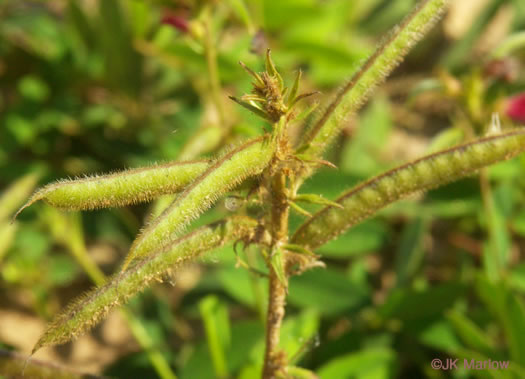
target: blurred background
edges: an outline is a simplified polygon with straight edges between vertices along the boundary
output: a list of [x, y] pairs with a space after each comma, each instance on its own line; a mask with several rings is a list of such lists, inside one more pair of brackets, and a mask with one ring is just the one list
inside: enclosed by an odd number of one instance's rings
[[[11, 217], [37, 187], [55, 180], [148, 165], [152, 163], [212, 156], [234, 141], [264, 133], [264, 123], [226, 98], [230, 95], [239, 96], [250, 91], [250, 79], [237, 63], [241, 60], [259, 72], [263, 69], [263, 53], [270, 46], [276, 65], [288, 83], [300, 68], [303, 72], [302, 89], [322, 91], [309, 105], [328, 98], [366, 58], [389, 29], [398, 23], [417, 2], [412, 0], [287, 0], [167, 1], [116, 0], [50, 1], [0, 0], [0, 307], [0, 349], [28, 355], [48, 321], [72, 300], [117, 269], [144, 220], [170, 202], [169, 196], [154, 203], [90, 212], [61, 212], [39, 203], [27, 209], [11, 224]], [[322, 378], [525, 377], [525, 155], [469, 178], [395, 204], [318, 250], [328, 268], [312, 270], [292, 279], [281, 343], [293, 363], [317, 373]], [[327, 156], [339, 170], [322, 170], [305, 184], [303, 192], [334, 198], [344, 189], [385, 169], [485, 133], [493, 112], [499, 113], [504, 129], [525, 124], [525, 3], [521, 0], [465, 0], [454, 2], [441, 23], [429, 33], [347, 127]], [[123, 378], [258, 378], [264, 347], [264, 320], [267, 281], [235, 266], [235, 255], [229, 246], [201, 263], [185, 267], [164, 284], [155, 285], [131, 301], [124, 312], [117, 310], [91, 332], [71, 343], [37, 352], [36, 359], [57, 363], [81, 372]], [[511, 360], [509, 371], [432, 370], [431, 360], [451, 358]], [[229, 210], [221, 202], [196, 223], [201, 224], [224, 217]], [[305, 219], [301, 215], [292, 216], [292, 230]], [[9, 362], [0, 355], [0, 371], [8, 370]]]

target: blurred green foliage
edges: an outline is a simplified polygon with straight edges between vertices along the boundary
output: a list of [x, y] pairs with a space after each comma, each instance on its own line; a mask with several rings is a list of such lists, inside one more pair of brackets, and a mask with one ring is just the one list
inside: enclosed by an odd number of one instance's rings
[[[415, 0], [375, 0], [363, 2], [341, 0], [167, 1], [28, 1], [2, 0], [0, 6], [0, 188], [6, 189], [0, 199], [0, 285], [3, 294], [2, 309], [21, 309], [48, 321], [69, 299], [64, 290], [72, 286], [76, 294], [90, 286], [82, 251], [89, 253], [102, 246], [113, 255], [98, 262], [106, 273], [114, 271], [147, 213], [145, 205], [73, 216], [51, 212], [42, 203], [26, 210], [13, 225], [8, 220], [37, 184], [56, 179], [214, 153], [238, 138], [262, 133], [261, 121], [225, 100], [228, 94], [247, 92], [251, 85], [237, 63], [240, 59], [252, 67], [262, 68], [261, 52], [269, 45], [281, 72], [293, 79], [294, 70], [303, 69], [304, 87], [331, 93], [373, 49], [380, 37], [413, 7]], [[282, 330], [282, 346], [293, 360], [324, 378], [464, 377], [525, 378], [525, 175], [525, 158], [521, 157], [492, 167], [481, 178], [473, 177], [392, 206], [319, 250], [328, 266], [291, 279], [286, 320]], [[331, 199], [348, 186], [405, 160], [483, 132], [493, 111], [504, 112], [505, 98], [525, 90], [525, 76], [519, 68], [525, 61], [525, 47], [518, 44], [498, 55], [514, 71], [510, 81], [487, 70], [494, 52], [525, 25], [523, 1], [487, 0], [465, 30], [456, 35], [451, 25], [438, 27], [419, 46], [348, 128], [329, 155], [340, 170], [324, 169], [306, 183], [306, 193], [318, 193]], [[129, 306], [179, 378], [259, 377], [264, 341], [263, 315], [267, 290], [266, 280], [235, 266], [235, 255], [229, 246], [214, 255], [212, 264], [189, 270], [192, 275], [174, 288], [164, 284], [145, 292]], [[208, 146], [196, 146], [191, 137], [218, 125], [215, 106], [208, 89], [209, 75], [202, 41], [203, 7], [211, 10], [211, 26], [223, 99], [231, 130]], [[122, 356], [100, 372], [117, 377], [155, 377], [145, 351]], [[511, 360], [509, 370], [441, 371], [431, 369], [432, 358]], [[169, 14], [189, 24], [188, 31], [161, 22]], [[198, 222], [216, 220], [228, 210], [217, 205]], [[16, 343], [0, 340], [7, 350], [33, 345], [34, 341]], [[246, 259], [257, 268], [257, 257], [248, 250]], [[291, 221], [293, 228], [302, 220], [297, 214]], [[453, 25], [451, 12], [444, 22]], [[513, 122], [502, 115], [504, 126]]]

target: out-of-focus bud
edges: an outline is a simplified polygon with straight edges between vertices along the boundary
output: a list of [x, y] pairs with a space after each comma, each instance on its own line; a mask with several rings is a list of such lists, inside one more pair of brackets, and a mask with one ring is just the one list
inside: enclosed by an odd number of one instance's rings
[[519, 62], [515, 59], [511, 57], [505, 57], [507, 58], [495, 59], [491, 60], [485, 65], [483, 70], [485, 75], [494, 79], [504, 81], [508, 83], [512, 83], [515, 82], [518, 76], [520, 67], [519, 66]]
[[170, 25], [177, 29], [178, 30], [183, 33], [187, 33], [189, 29], [189, 24], [188, 20], [184, 17], [183, 16], [172, 13], [166, 13], [163, 17], [161, 22], [164, 24]]
[[268, 42], [267, 40], [263, 29], [259, 29], [252, 38], [251, 43], [250, 52], [254, 54], [261, 55], [267, 50], [268, 46]]
[[459, 96], [462, 92], [462, 85], [460, 81], [448, 72], [444, 70], [441, 70], [438, 72], [438, 76], [445, 91], [446, 95], [453, 97]]
[[520, 123], [525, 123], [525, 92], [508, 99], [505, 111], [507, 116], [513, 120]]
[[194, 39], [198, 41], [202, 41], [204, 37], [205, 30], [202, 22], [198, 20], [192, 20], [189, 24], [189, 32]]

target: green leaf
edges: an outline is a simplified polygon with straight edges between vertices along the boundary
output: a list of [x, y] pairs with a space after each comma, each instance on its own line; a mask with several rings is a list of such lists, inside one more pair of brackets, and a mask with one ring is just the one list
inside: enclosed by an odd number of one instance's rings
[[318, 370], [318, 374], [321, 379], [345, 379], [349, 378], [378, 379], [385, 379], [395, 377], [396, 370], [397, 366], [396, 361], [396, 353], [390, 349], [380, 348], [382, 349], [369, 349], [354, 353], [347, 354], [336, 358], [324, 365]]
[[495, 344], [489, 335], [488, 335], [470, 319], [457, 311], [452, 310], [447, 313], [446, 316], [454, 328], [456, 333], [467, 347], [483, 353], [489, 356], [494, 356], [495, 354], [494, 347], [495, 349]]
[[385, 168], [385, 163], [380, 161], [380, 157], [386, 146], [392, 125], [391, 114], [391, 107], [384, 95], [379, 94], [364, 111], [358, 122], [359, 124], [355, 133], [351, 138], [347, 138], [346, 142], [341, 153], [341, 162], [340, 167], [343, 172], [359, 176], [364, 177], [374, 174], [379, 170]]
[[418, 217], [407, 225], [404, 229], [402, 234], [401, 239], [396, 255], [396, 268], [397, 286], [405, 286], [416, 273], [422, 262], [425, 254], [423, 242], [429, 226], [429, 220], [425, 217]]
[[476, 44], [477, 40], [481, 37], [485, 29], [501, 7], [506, 2], [503, 0], [490, 0], [479, 15], [475, 18], [474, 22], [467, 33], [453, 46], [441, 60], [441, 63], [449, 69], [455, 69], [461, 64], [467, 63], [466, 59], [471, 50], [472, 46]]
[[308, 353], [310, 348], [315, 347], [315, 341], [311, 341], [315, 339], [318, 332], [320, 320], [318, 312], [311, 310], [306, 310], [296, 317], [292, 317], [284, 321], [281, 331], [281, 336], [279, 346], [287, 353], [288, 357], [292, 358], [296, 361], [300, 359], [303, 354]]
[[476, 291], [479, 297], [486, 305], [491, 312], [497, 319], [504, 333], [512, 359], [517, 362], [523, 364], [525, 361], [525, 344], [523, 344], [523, 336], [525, 336], [525, 304], [521, 298], [511, 292], [504, 283], [495, 283], [491, 282], [485, 277], [478, 275], [476, 282]]
[[78, 267], [74, 261], [68, 256], [57, 256], [52, 258], [50, 262], [49, 272], [50, 279], [54, 284], [59, 285], [64, 285], [70, 283], [74, 279], [78, 272]]
[[72, 26], [74, 31], [78, 34], [79, 38], [86, 47], [90, 48], [94, 46], [95, 42], [95, 35], [90, 21], [86, 13], [79, 5], [75, 0], [68, 0], [68, 4], [67, 15]]
[[98, 42], [102, 48], [105, 66], [105, 74], [107, 82], [115, 88], [122, 90], [133, 96], [138, 96], [142, 83], [142, 56], [137, 53], [132, 45], [131, 32], [127, 24], [124, 11], [118, 0], [106, 0], [98, 3], [99, 17], [97, 21]]
[[406, 323], [408, 327], [416, 327], [416, 321], [424, 321], [424, 319], [431, 319], [437, 317], [444, 312], [455, 303], [455, 301], [464, 295], [466, 290], [465, 286], [459, 283], [450, 282], [422, 290], [418, 290], [401, 288], [393, 290], [384, 303], [378, 310], [380, 316], [385, 320], [392, 319], [398, 319]]
[[18, 223], [9, 223], [0, 221], [0, 264], [4, 257], [13, 243], [18, 227]]
[[325, 315], [334, 315], [350, 309], [354, 309], [364, 304], [369, 301], [369, 294], [366, 288], [351, 281], [343, 274], [337, 271], [330, 269], [314, 269], [297, 276], [290, 278], [290, 283], [288, 299], [289, 303], [295, 306], [314, 309]]
[[291, 88], [286, 97], [286, 103], [289, 108], [292, 103], [295, 99], [296, 99], [302, 74], [302, 71], [299, 69], [296, 76], [293, 84]]
[[35, 173], [28, 174], [18, 179], [0, 194], [0, 222], [7, 220], [18, 207], [20, 207], [34, 189], [38, 181], [40, 175]]
[[[486, 274], [493, 280], [497, 280], [500, 276], [502, 272], [506, 270], [509, 264], [511, 243], [506, 220], [508, 215], [504, 215], [504, 211], [505, 202], [511, 202], [513, 197], [511, 193], [505, 193], [500, 191], [506, 187], [500, 187], [488, 192], [491, 197], [487, 196], [487, 198], [482, 209], [485, 217], [486, 228], [488, 229], [488, 239], [483, 246], [483, 262]], [[508, 208], [513, 209], [512, 202]], [[501, 192], [503, 196], [497, 196]]]
[[[249, 362], [254, 353], [257, 348], [257, 344], [264, 339], [264, 327], [260, 322], [240, 320], [232, 324], [231, 331], [231, 346], [227, 351], [226, 359], [228, 367], [234, 372]], [[181, 379], [206, 378], [210, 378], [214, 376], [214, 372], [207, 347], [205, 343], [199, 343], [196, 347], [192, 355], [182, 369], [180, 375]], [[258, 367], [258, 375], [262, 369]]]
[[254, 31], [255, 27], [252, 19], [244, 1], [245, 0], [228, 0], [229, 5], [236, 14], [243, 22], [251, 35]]
[[233, 267], [233, 263], [228, 263], [228, 266], [222, 267], [218, 270], [218, 278], [223, 289], [238, 302], [254, 309], [256, 308], [257, 304], [256, 293], [254, 292], [260, 290], [263, 292], [259, 295], [265, 299], [267, 296], [267, 286], [260, 288], [262, 283], [267, 283], [262, 281], [261, 284], [253, 282], [260, 279], [253, 278], [251, 273], [247, 270], [243, 268], [237, 268]]
[[27, 75], [22, 78], [18, 86], [20, 94], [30, 100], [37, 102], [42, 102], [46, 100], [49, 96], [50, 90], [46, 83], [40, 78], [32, 75]]
[[419, 341], [427, 346], [447, 352], [452, 355], [453, 355], [455, 351], [459, 349], [462, 345], [455, 333], [451, 325], [451, 323], [444, 319], [440, 318], [438, 320], [427, 325], [417, 333]]
[[227, 305], [222, 304], [217, 297], [210, 295], [200, 301], [199, 306], [200, 312], [203, 319], [208, 343], [208, 347], [212, 360], [216, 376], [220, 378], [228, 376], [228, 368], [226, 360], [226, 351], [229, 347], [231, 339]]
[[434, 137], [433, 137], [431, 142], [427, 148], [427, 153], [437, 152], [441, 150], [445, 149], [458, 144], [464, 139], [464, 130], [459, 127], [450, 127], [441, 132]]
[[[283, 322], [281, 329], [279, 346], [287, 355], [293, 362], [300, 360], [304, 354], [310, 353], [311, 349], [316, 347], [317, 335], [320, 321], [319, 312], [312, 309], [302, 311], [297, 315], [286, 318]], [[261, 338], [251, 353], [252, 359], [260, 365], [259, 375], [262, 368], [262, 357], [264, 356], [265, 342], [264, 338]]]
[[391, 234], [387, 228], [386, 223], [378, 220], [368, 220], [348, 230], [335, 239], [318, 248], [318, 252], [324, 257], [339, 259], [343, 259], [377, 251], [383, 247], [388, 241]]
[[521, 293], [525, 293], [525, 263], [521, 263], [512, 268], [509, 278], [509, 285], [513, 288], [521, 292]]

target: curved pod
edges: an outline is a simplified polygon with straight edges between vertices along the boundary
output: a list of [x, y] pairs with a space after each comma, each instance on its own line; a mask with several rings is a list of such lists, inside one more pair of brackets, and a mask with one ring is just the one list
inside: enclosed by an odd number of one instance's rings
[[345, 230], [369, 217], [385, 206], [416, 192], [430, 189], [455, 180], [472, 173], [479, 169], [502, 160], [510, 159], [525, 150], [525, 129], [515, 129], [503, 133], [482, 138], [439, 152], [429, 155], [386, 172], [359, 185], [342, 194], [336, 201], [343, 209], [328, 206], [322, 209], [298, 228], [292, 238], [292, 242], [314, 249], [334, 238]]

